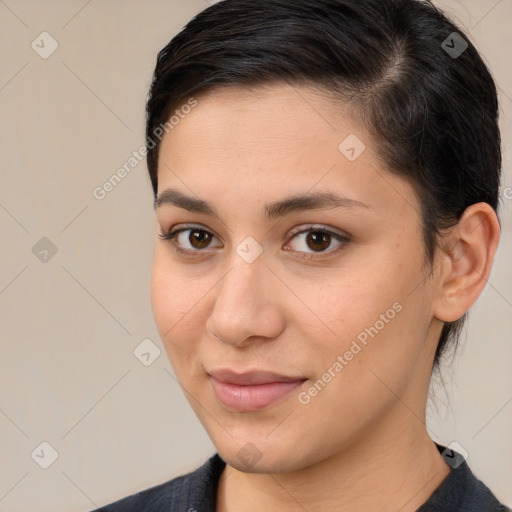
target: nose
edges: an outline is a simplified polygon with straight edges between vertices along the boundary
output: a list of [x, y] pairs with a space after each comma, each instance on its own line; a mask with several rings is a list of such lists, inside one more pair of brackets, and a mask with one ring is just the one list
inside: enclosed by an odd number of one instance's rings
[[266, 265], [265, 261], [261, 257], [251, 263], [239, 260], [224, 277], [216, 288], [217, 292], [214, 305], [206, 324], [209, 334], [224, 343], [239, 347], [253, 343], [257, 340], [275, 338], [283, 331], [285, 323], [285, 317], [282, 307], [283, 299], [279, 297], [279, 280]]

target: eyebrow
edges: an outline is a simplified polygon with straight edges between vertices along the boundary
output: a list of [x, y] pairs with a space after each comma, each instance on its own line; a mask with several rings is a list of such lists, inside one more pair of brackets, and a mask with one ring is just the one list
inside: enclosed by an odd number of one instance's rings
[[[314, 192], [289, 196], [281, 200], [267, 204], [264, 209], [266, 217], [270, 220], [281, 217], [293, 212], [307, 210], [333, 208], [360, 208], [371, 209], [368, 205], [356, 200], [340, 196], [331, 192]], [[184, 209], [188, 211], [212, 216], [221, 219], [215, 207], [210, 203], [204, 200], [188, 196], [176, 189], [166, 189], [155, 199], [154, 206], [155, 209], [164, 205], [172, 205]]]

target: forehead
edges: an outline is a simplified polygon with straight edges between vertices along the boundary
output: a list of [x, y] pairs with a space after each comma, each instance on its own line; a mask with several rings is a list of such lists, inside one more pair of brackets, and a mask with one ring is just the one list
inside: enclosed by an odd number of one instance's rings
[[[339, 143], [356, 129], [354, 125], [343, 112], [343, 107], [317, 90], [283, 84], [275, 84], [250, 88], [229, 86], [210, 91], [195, 98], [196, 106], [187, 113], [175, 117], [174, 121], [179, 120], [163, 138], [160, 149], [159, 161], [159, 172], [166, 164], [183, 170], [192, 168], [197, 172], [214, 169], [218, 179], [226, 172], [258, 171], [283, 178], [293, 177], [296, 181], [305, 175], [307, 180], [314, 174], [331, 168], [340, 158]], [[374, 149], [362, 127], [357, 127], [360, 139], [365, 139], [366, 154]], [[165, 179], [167, 173], [160, 172], [161, 178]]]
[[[242, 144], [250, 144], [266, 138], [268, 142], [275, 141], [277, 146], [283, 147], [279, 135], [305, 141], [325, 139], [326, 131], [334, 132], [343, 128], [343, 121], [348, 119], [348, 110], [344, 104], [333, 99], [331, 94], [320, 88], [302, 87], [279, 83], [249, 87], [232, 85], [214, 89], [194, 97], [197, 104], [188, 114], [182, 115], [178, 126], [174, 126], [171, 131], [175, 137], [163, 137], [180, 143], [182, 137], [192, 135], [186, 129], [191, 123], [196, 141], [192, 141], [187, 137], [187, 142], [206, 143], [231, 147]], [[345, 128], [355, 124], [350, 120]]]
[[180, 116], [180, 121], [164, 136], [160, 149], [158, 173], [159, 192], [168, 187], [181, 187], [184, 192], [191, 188], [200, 196], [214, 202], [228, 197], [221, 190], [237, 190], [241, 198], [252, 199], [264, 196], [270, 200], [277, 200], [285, 194], [302, 193], [320, 188], [333, 191], [366, 203], [383, 212], [391, 207], [401, 214], [416, 207], [409, 183], [385, 170], [376, 152], [376, 145], [363, 127], [348, 115], [348, 108], [321, 90], [282, 84], [256, 88], [234, 87], [221, 88], [196, 97], [196, 106]]

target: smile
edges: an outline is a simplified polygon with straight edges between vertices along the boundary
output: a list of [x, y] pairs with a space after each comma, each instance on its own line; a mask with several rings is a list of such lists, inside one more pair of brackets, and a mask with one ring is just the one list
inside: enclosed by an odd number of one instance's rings
[[270, 382], [258, 384], [236, 384], [231, 382], [227, 382], [210, 375], [210, 380], [213, 391], [219, 401], [225, 408], [234, 412], [241, 412], [259, 410], [263, 409], [267, 407], [288, 395], [295, 389], [301, 385], [306, 379], [281, 382]]

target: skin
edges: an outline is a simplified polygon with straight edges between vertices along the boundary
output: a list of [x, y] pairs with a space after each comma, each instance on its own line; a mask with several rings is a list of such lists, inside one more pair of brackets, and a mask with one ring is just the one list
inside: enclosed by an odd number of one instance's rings
[[[483, 202], [469, 207], [458, 225], [446, 232], [437, 252], [431, 274], [426, 263], [417, 199], [410, 184], [386, 170], [377, 155], [377, 144], [362, 126], [349, 117], [348, 110], [314, 88], [275, 85], [256, 89], [229, 87], [196, 97], [198, 105], [163, 138], [159, 156], [158, 194], [170, 187], [214, 204], [221, 219], [164, 204], [157, 208], [156, 234], [189, 222], [214, 235], [206, 249], [191, 244], [188, 230], [172, 241], [156, 238], [151, 285], [151, 298], [156, 323], [175, 374], [198, 418], [227, 465], [219, 482], [217, 508], [219, 512], [315, 510], [348, 511], [386, 510], [412, 512], [424, 503], [450, 471], [425, 429], [425, 409], [433, 359], [443, 322], [456, 320], [475, 302], [486, 283], [499, 239], [499, 223], [491, 207]], [[207, 370], [226, 366], [240, 372], [258, 368], [308, 379], [301, 387], [283, 399], [260, 411], [234, 412], [223, 407], [212, 391]], [[330, 191], [362, 202], [368, 207], [328, 208], [295, 212], [269, 222], [264, 213], [264, 205], [295, 193]], [[311, 388], [365, 329], [371, 326], [397, 302], [403, 307], [306, 405], [299, 402], [297, 394]], [[341, 244], [332, 236], [325, 250], [307, 242], [310, 223], [347, 236], [349, 241]], [[349, 134], [355, 134], [367, 147], [355, 161], [349, 161], [337, 147]], [[249, 264], [235, 250], [248, 235], [256, 239], [264, 252]], [[255, 455], [251, 465], [237, 454], [245, 445]], [[202, 252], [198, 258], [177, 253], [174, 242], [191, 251]], [[289, 236], [292, 228], [304, 226], [305, 235]]]

